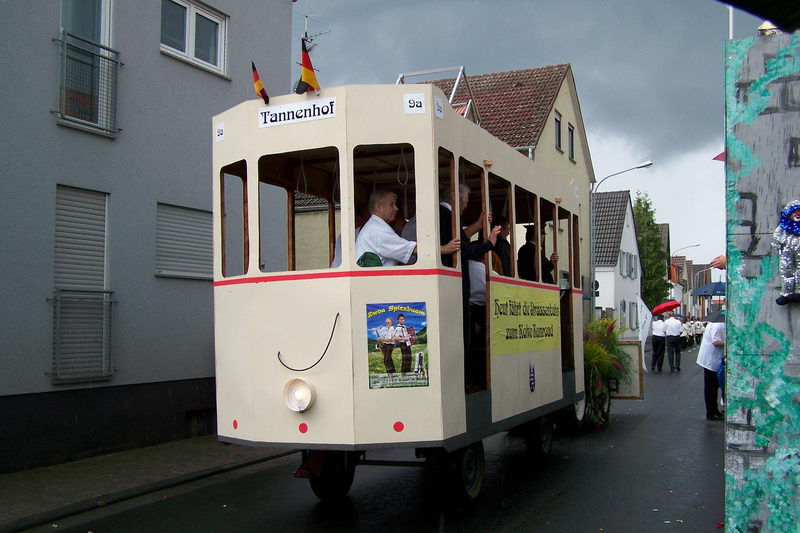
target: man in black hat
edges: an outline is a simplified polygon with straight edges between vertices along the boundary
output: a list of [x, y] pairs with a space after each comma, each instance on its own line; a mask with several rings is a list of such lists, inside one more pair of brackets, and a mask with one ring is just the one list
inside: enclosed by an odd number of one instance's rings
[[[536, 233], [534, 224], [526, 226], [525, 244], [518, 250], [518, 270], [520, 278], [532, 281], [537, 281], [535, 256], [536, 254], [536, 242], [535, 237]], [[558, 261], [558, 253], [554, 252], [548, 260], [544, 252], [544, 230], [542, 236], [541, 262], [542, 282], [551, 284], [555, 283], [553, 275], [554, 267], [554, 263]]]

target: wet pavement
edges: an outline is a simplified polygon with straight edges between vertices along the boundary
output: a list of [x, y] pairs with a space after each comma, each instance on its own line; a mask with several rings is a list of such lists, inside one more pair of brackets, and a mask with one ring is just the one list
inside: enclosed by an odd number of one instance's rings
[[[525, 527], [534, 515], [547, 520], [548, 530], [578, 530], [584, 526], [609, 531], [643, 531], [642, 527], [681, 527], [685, 530], [713, 530], [724, 514], [723, 475], [724, 423], [705, 420], [702, 390], [702, 370], [695, 364], [697, 349], [685, 352], [681, 373], [645, 374], [645, 401], [614, 401], [610, 427], [601, 432], [559, 441], [543, 480], [520, 478], [515, 486], [511, 482], [520, 470], [513, 452], [509, 459], [509, 439], [501, 435], [487, 440], [487, 458], [494, 457], [485, 489], [467, 521], [462, 524], [458, 515], [450, 518], [447, 530], [460, 530], [505, 514], [499, 529]], [[70, 463], [0, 476], [0, 532], [23, 530], [149, 493], [291, 454], [293, 450], [220, 444], [213, 435], [97, 457]], [[369, 508], [370, 496], [385, 490], [394, 495], [397, 489], [381, 480], [381, 469], [359, 473], [351, 498], [354, 506]], [[588, 509], [603, 509], [603, 514], [576, 517], [573, 497]], [[522, 513], [517, 516], [507, 514], [510, 503], [515, 500]], [[358, 523], [341, 523], [342, 530], [360, 530]], [[277, 507], [270, 513], [273, 518], [286, 510]], [[376, 526], [386, 518], [375, 512]], [[284, 471], [274, 484], [291, 475]], [[304, 513], [290, 515], [288, 524]], [[292, 470], [295, 462], [282, 468]], [[418, 475], [402, 473], [399, 478]]]

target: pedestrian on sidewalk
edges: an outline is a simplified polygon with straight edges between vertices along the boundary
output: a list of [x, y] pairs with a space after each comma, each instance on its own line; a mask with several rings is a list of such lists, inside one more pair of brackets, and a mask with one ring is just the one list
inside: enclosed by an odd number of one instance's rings
[[663, 315], [657, 315], [652, 324], [652, 339], [653, 353], [651, 363], [651, 371], [655, 372], [657, 370], [661, 373], [664, 359], [666, 337], [665, 328], [665, 324], [663, 319]]
[[690, 332], [694, 330], [690, 325], [687, 317], [684, 317], [682, 320], [681, 343], [681, 350], [688, 350], [693, 345], [692, 341], [693, 337]]
[[666, 344], [669, 365], [671, 372], [680, 372], [681, 354], [681, 334], [683, 330], [683, 325], [681, 321], [676, 318], [674, 312], [669, 312], [668, 318], [665, 322]]
[[718, 372], [723, 364], [726, 329], [725, 331], [724, 314], [719, 322], [709, 322], [705, 329], [698, 354], [697, 362], [704, 370], [704, 397], [707, 420], [720, 420], [724, 418], [718, 407], [718, 392], [720, 385], [718, 378]]
[[703, 321], [696, 317], [694, 323], [694, 331], [695, 341], [698, 346], [700, 346], [702, 338], [705, 328]]

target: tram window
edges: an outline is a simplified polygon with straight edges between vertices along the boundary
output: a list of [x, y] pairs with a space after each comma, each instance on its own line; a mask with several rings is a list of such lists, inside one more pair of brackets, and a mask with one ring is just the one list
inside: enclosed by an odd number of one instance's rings
[[515, 190], [515, 221], [513, 234], [516, 242], [519, 246], [516, 251], [518, 277], [522, 279], [533, 281], [540, 281], [540, 229], [537, 223], [538, 204], [536, 195], [516, 185]]
[[246, 274], [249, 261], [249, 249], [247, 225], [247, 170], [245, 161], [240, 161], [226, 166], [221, 169], [221, 182], [222, 244], [222, 271], [224, 277]]
[[540, 237], [542, 243], [539, 253], [543, 254], [541, 261], [542, 270], [541, 273], [541, 281], [545, 283], [555, 284], [558, 271], [558, 265], [562, 258], [557, 261], [552, 261], [553, 254], [558, 252], [556, 205], [545, 199], [540, 199], [540, 224], [543, 231]]
[[[369, 205], [370, 196], [375, 192], [383, 190], [394, 194], [394, 200], [397, 210], [393, 217], [387, 212], [385, 220], [397, 236], [409, 241], [417, 242], [416, 193], [414, 149], [409, 143], [384, 145], [359, 145], [353, 150], [354, 203], [351, 207], [357, 213]], [[407, 257], [410, 249], [403, 247], [394, 247], [392, 252], [395, 256], [386, 255], [389, 250], [361, 250], [353, 244], [355, 253], [367, 251], [376, 254], [386, 266], [412, 264], [416, 262], [416, 256]], [[360, 258], [355, 256], [353, 260], [357, 262]], [[366, 261], [363, 266], [370, 265]], [[386, 199], [391, 200], [391, 194]], [[358, 216], [355, 223], [359, 223]]]
[[288, 191], [282, 187], [259, 181], [259, 238], [260, 270], [264, 272], [276, 272], [288, 270], [288, 233], [286, 229], [288, 210]]
[[567, 286], [571, 286], [571, 277], [570, 273], [573, 272], [572, 239], [571, 213], [565, 209], [559, 206], [557, 211], [558, 215], [558, 234], [557, 232], [558, 245], [557, 249], [561, 251], [559, 259], [560, 273], [559, 280], [564, 280]]
[[470, 190], [467, 205], [461, 214], [461, 223], [465, 230], [468, 238], [472, 241], [479, 240], [483, 240], [483, 226], [484, 220], [483, 213], [485, 202], [483, 194], [484, 190], [483, 182], [484, 176], [483, 169], [477, 165], [463, 158], [459, 158], [459, 184], [467, 186]]
[[506, 180], [489, 172], [488, 180], [490, 208], [493, 217], [491, 226], [500, 225], [501, 229], [492, 256], [492, 268], [494, 272], [504, 276], [513, 276], [515, 270], [512, 251], [514, 247], [514, 237], [511, 231], [511, 222], [513, 218], [513, 210], [511, 202], [511, 184]]
[[576, 215], [572, 215], [572, 247], [573, 263], [572, 268], [574, 288], [581, 288], [581, 280], [582, 280], [580, 264], [580, 237], [579, 228], [580, 230], [579, 217]]
[[[470, 281], [469, 308], [469, 322], [465, 328], [470, 336], [465, 353], [465, 389], [468, 393], [488, 389], [491, 381], [489, 360], [490, 348], [490, 337], [487, 333], [488, 329], [488, 315], [487, 310], [491, 301], [491, 287], [487, 265], [491, 267], [490, 254], [485, 254], [481, 257], [471, 258], [467, 268]], [[468, 187], [470, 191], [466, 207], [462, 213], [461, 222], [466, 236], [472, 240], [482, 240], [486, 221], [484, 210], [486, 204], [485, 191], [485, 175], [482, 168], [460, 157], [459, 162], [459, 183]], [[480, 286], [481, 277], [484, 285], [483, 292], [475, 289]]]
[[333, 256], [336, 227], [336, 206], [339, 200], [339, 152], [334, 146], [286, 153], [261, 156], [258, 162], [260, 207], [259, 211], [260, 259], [261, 271], [326, 269], [330, 267]]
[[[438, 181], [439, 203], [444, 202], [451, 206], [450, 210], [443, 206], [439, 206], [439, 221], [440, 227], [439, 232], [440, 240], [438, 244], [442, 245], [458, 235], [456, 213], [458, 209], [458, 197], [455, 176], [455, 162], [453, 154], [442, 148], [438, 149]], [[441, 255], [441, 265], [449, 267], [458, 267], [459, 254], [455, 254]]]

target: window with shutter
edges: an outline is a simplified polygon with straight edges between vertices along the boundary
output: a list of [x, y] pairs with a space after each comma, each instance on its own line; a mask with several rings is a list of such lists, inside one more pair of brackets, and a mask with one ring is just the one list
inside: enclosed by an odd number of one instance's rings
[[107, 290], [106, 267], [106, 238], [107, 194], [62, 186], [58, 186], [56, 192], [54, 283], [53, 311], [54, 315], [52, 378], [54, 383], [68, 383], [105, 380], [112, 376], [111, 355], [111, 316], [112, 292]]
[[209, 280], [213, 279], [212, 232], [212, 216], [211, 212], [158, 203], [157, 208], [156, 237], [156, 257], [155, 274], [159, 276]]

